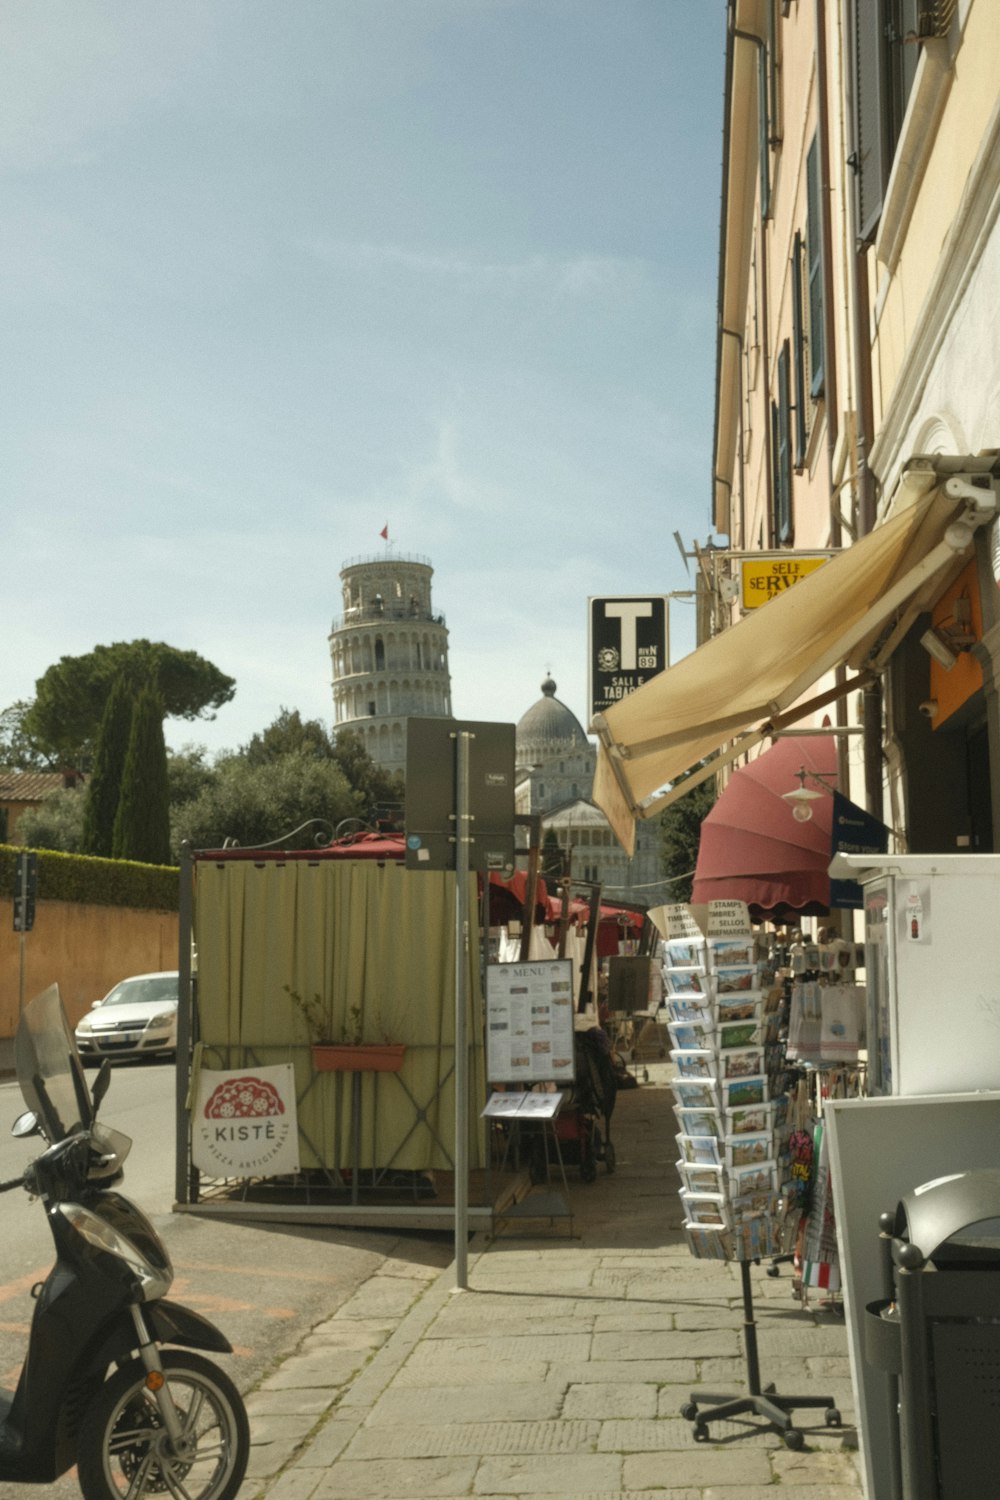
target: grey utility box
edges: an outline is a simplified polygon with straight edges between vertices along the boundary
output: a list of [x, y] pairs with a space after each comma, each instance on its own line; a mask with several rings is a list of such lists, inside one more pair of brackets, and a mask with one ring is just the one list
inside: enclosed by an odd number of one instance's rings
[[885, 1297], [866, 1308], [865, 1353], [867, 1361], [897, 1383], [898, 1423], [893, 1456], [893, 1491], [885, 1500], [964, 1500], [997, 1493], [1000, 1453], [1000, 1170], [980, 1169], [950, 1175], [922, 1185], [901, 1199], [895, 1212], [882, 1215], [881, 1233]]

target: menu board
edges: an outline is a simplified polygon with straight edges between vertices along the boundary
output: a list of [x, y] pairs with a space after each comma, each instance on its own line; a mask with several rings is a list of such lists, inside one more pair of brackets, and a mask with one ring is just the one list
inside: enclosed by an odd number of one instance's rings
[[572, 963], [568, 958], [532, 962], [489, 965], [486, 972], [487, 1052], [487, 1076], [490, 1083], [525, 1083], [571, 1081], [575, 1078]]

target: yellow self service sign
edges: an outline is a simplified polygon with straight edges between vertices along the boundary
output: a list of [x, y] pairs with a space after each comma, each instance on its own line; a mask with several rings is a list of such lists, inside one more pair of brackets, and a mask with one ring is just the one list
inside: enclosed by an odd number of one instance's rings
[[741, 603], [744, 611], [755, 609], [786, 590], [823, 565], [832, 554], [828, 552], [818, 553], [781, 553], [759, 554], [740, 561]]

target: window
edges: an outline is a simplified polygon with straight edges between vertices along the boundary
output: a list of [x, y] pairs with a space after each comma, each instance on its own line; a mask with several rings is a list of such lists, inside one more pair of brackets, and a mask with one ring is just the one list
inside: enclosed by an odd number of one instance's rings
[[862, 244], [872, 243], [881, 213], [893, 158], [920, 53], [916, 38], [937, 28], [928, 0], [853, 0], [853, 32], [855, 75], [855, 148], [852, 160], [856, 175], [858, 233]]
[[769, 88], [768, 51], [764, 45], [757, 48], [758, 62], [758, 118], [761, 215], [765, 218], [770, 214], [770, 196], [771, 190], [770, 169]]
[[807, 205], [806, 250], [808, 265], [808, 323], [810, 391], [814, 401], [823, 396], [825, 378], [824, 320], [825, 316], [825, 293], [823, 279], [823, 207], [818, 136], [814, 137], [807, 155]]
[[794, 237], [792, 256], [792, 316], [793, 328], [792, 339], [795, 427], [795, 452], [794, 463], [796, 471], [804, 469], [807, 438], [807, 401], [805, 383], [805, 368], [807, 353], [803, 314], [803, 262], [804, 248], [801, 234], [797, 230]]
[[773, 483], [773, 520], [775, 541], [780, 545], [789, 544], [793, 537], [791, 505], [791, 442], [789, 380], [790, 346], [787, 339], [783, 344], [778, 358], [776, 371], [778, 391], [777, 401], [772, 401], [772, 460], [774, 468]]

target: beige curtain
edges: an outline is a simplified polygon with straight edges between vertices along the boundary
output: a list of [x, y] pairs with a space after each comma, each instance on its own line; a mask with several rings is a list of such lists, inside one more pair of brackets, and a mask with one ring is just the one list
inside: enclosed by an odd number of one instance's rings
[[[455, 876], [447, 872], [409, 871], [399, 865], [347, 860], [234, 860], [198, 861], [195, 868], [195, 934], [198, 951], [198, 1016], [204, 1066], [226, 1068], [291, 1060], [296, 1070], [302, 1165], [348, 1168], [353, 1160], [351, 1074], [314, 1072], [307, 1023], [288, 992], [319, 1004], [327, 1018], [330, 1041], [353, 1040], [356, 1028], [364, 1042], [400, 1042], [408, 1048], [400, 1075], [361, 1073], [361, 1121], [356, 1157], [362, 1169], [449, 1170], [454, 1156]], [[469, 1159], [472, 1169], [484, 1165], [483, 1134], [479, 1117], [486, 1092], [477, 945], [475, 882], [470, 877], [470, 913], [473, 919], [469, 968]]]

